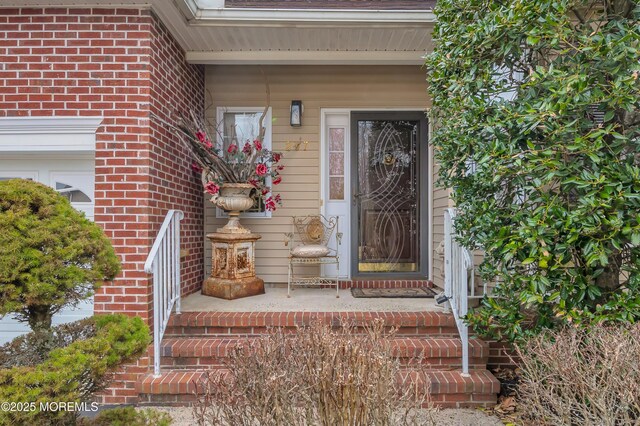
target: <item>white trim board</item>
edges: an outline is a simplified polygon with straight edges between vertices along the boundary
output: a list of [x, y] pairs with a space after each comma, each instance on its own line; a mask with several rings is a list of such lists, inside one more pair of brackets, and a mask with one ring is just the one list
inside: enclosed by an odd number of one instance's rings
[[92, 153], [96, 151], [95, 134], [104, 117], [0, 117], [0, 152], [5, 153], [34, 152], [65, 152]]
[[196, 64], [236, 65], [241, 64], [282, 65], [414, 65], [420, 65], [424, 63], [425, 51], [296, 51], [292, 50], [286, 51], [263, 51], [254, 50], [250, 51], [206, 51], [198, 52], [188, 51], [185, 56], [188, 62]]

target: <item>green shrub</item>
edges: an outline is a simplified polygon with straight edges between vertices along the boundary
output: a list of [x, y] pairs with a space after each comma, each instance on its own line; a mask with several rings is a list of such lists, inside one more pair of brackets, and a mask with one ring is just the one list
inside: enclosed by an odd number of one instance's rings
[[[92, 394], [105, 388], [108, 371], [130, 358], [143, 353], [150, 342], [149, 329], [140, 318], [131, 318], [120, 315], [95, 316], [96, 336], [83, 340], [76, 341], [63, 348], [54, 349], [42, 363], [36, 365], [14, 367], [10, 369], [0, 370], [0, 401], [28, 403], [34, 402], [38, 408], [41, 403], [62, 402], [89, 402]], [[40, 425], [73, 424], [77, 413], [61, 411], [41, 411], [37, 409], [23, 412], [0, 411], [0, 424], [25, 424], [32, 423]]]
[[85, 218], [83, 214], [72, 207], [68, 200], [49, 187], [35, 182], [19, 179], [0, 181], [0, 315], [14, 313], [17, 319], [28, 323], [33, 330], [50, 328], [52, 316], [64, 308], [72, 306], [92, 295], [99, 282], [113, 279], [119, 271], [119, 262], [110, 243], [99, 226]]
[[545, 329], [575, 324], [630, 322], [640, 319], [640, 65], [637, 54], [640, 47], [640, 5], [639, 1], [567, 0], [488, 1], [484, 0], [439, 0], [436, 8], [437, 22], [434, 34], [435, 49], [427, 58], [429, 89], [433, 99], [434, 151], [440, 167], [440, 185], [453, 189], [453, 199], [458, 210], [456, 225], [463, 246], [482, 249], [485, 255], [481, 270], [484, 279], [498, 282], [493, 299], [487, 300], [467, 318], [477, 331], [510, 340], [526, 339]]
[[172, 419], [170, 415], [166, 413], [152, 409], [138, 410], [132, 407], [124, 407], [105, 410], [101, 412], [93, 419], [83, 418], [79, 419], [78, 426], [168, 426], [172, 424]]
[[0, 369], [5, 369], [18, 366], [32, 366], [44, 362], [52, 350], [65, 347], [78, 340], [85, 340], [94, 337], [97, 332], [95, 321], [95, 317], [90, 317], [75, 322], [58, 325], [46, 331], [41, 330], [31, 332], [16, 338], [0, 347]]

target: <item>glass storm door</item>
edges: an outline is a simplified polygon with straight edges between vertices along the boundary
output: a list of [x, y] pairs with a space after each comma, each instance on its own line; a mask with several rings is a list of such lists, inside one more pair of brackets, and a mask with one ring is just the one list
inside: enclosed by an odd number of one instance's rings
[[411, 277], [426, 275], [427, 233], [426, 179], [427, 161], [427, 128], [425, 114], [421, 112], [365, 113], [352, 113], [351, 123], [352, 139], [352, 212], [352, 276], [379, 278], [406, 276]]

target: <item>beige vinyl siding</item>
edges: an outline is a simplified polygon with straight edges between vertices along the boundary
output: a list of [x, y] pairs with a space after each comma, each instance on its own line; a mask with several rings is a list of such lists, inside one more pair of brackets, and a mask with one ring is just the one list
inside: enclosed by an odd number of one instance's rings
[[[386, 109], [426, 110], [430, 106], [425, 79], [425, 71], [419, 66], [265, 66], [261, 68], [268, 77], [271, 96], [273, 149], [284, 153], [283, 163], [286, 167], [282, 174], [283, 182], [274, 189], [282, 195], [284, 206], [276, 211], [271, 218], [256, 218], [242, 219], [243, 223], [263, 237], [257, 243], [256, 258], [257, 274], [268, 283], [281, 283], [287, 281], [287, 258], [288, 250], [284, 245], [284, 232], [290, 232], [291, 215], [317, 214], [320, 210], [320, 158], [321, 108], [347, 108], [357, 110]], [[213, 105], [208, 109], [209, 119], [215, 121], [216, 107], [260, 107], [265, 105], [266, 99], [264, 78], [259, 66], [206, 66], [206, 85], [209, 101]], [[292, 100], [302, 100], [304, 108], [301, 127], [296, 128], [289, 126], [289, 108]], [[223, 224], [224, 220], [215, 218], [215, 208], [207, 201], [205, 213], [205, 232], [210, 233]], [[207, 240], [206, 247], [206, 272], [211, 270], [211, 249]], [[299, 150], [286, 151], [287, 144], [308, 141], [299, 145]]]
[[[439, 168], [438, 164], [434, 162], [432, 178], [434, 183], [433, 190], [433, 217], [432, 230], [433, 234], [432, 247], [433, 276], [431, 278], [435, 285], [441, 288], [444, 288], [444, 262], [443, 247], [440, 247], [444, 239], [444, 213], [445, 209], [452, 206], [452, 202], [450, 198], [450, 192], [448, 189], [439, 187], [435, 184], [437, 181]], [[435, 251], [442, 252], [439, 254]]]

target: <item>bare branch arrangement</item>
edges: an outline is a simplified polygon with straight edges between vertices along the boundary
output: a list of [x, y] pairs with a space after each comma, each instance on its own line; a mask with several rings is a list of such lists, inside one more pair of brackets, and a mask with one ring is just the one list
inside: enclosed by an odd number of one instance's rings
[[[285, 167], [279, 163], [283, 154], [266, 149], [263, 145], [265, 133], [264, 121], [267, 115], [268, 103], [259, 120], [260, 129], [258, 137], [252, 141], [246, 140], [243, 145], [231, 143], [225, 150], [221, 141], [221, 134], [215, 129], [219, 143], [215, 143], [205, 119], [192, 111], [181, 116], [177, 126], [171, 126], [178, 134], [180, 138], [194, 157], [193, 170], [201, 173], [203, 185], [206, 192], [215, 196], [219, 191], [221, 186], [227, 183], [247, 183], [253, 185], [256, 189], [256, 193], [262, 196], [266, 209], [272, 211], [276, 209], [276, 205], [282, 205], [280, 194], [273, 194], [268, 182], [269, 177], [272, 185], [278, 185], [281, 181], [280, 173]], [[267, 83], [267, 101], [270, 96]]]

